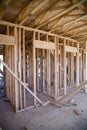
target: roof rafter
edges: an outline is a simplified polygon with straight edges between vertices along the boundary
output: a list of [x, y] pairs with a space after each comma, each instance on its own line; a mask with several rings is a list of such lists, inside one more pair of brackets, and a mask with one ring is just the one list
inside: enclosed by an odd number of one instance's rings
[[83, 32], [85, 33], [78, 33], [80, 34], [70, 36], [69, 38], [74, 38], [82, 35], [86, 35], [87, 33], [87, 32]]
[[[42, 8], [42, 7], [40, 8], [41, 9], [41, 11], [40, 10], [37, 16], [36, 15], [34, 20], [35, 20], [35, 23], [40, 23], [44, 18], [48, 10], [49, 11], [49, 9], [51, 9], [52, 7], [55, 6], [59, 0], [53, 0], [51, 1], [49, 0], [47, 1], [47, 3], [44, 3], [44, 8]], [[29, 25], [32, 22], [33, 19], [29, 22]], [[36, 22], [38, 20], [38, 22]], [[35, 24], [38, 25], [38, 24]], [[39, 20], [38, 19], [39, 19]]]
[[38, 26], [36, 27], [39, 28], [40, 28], [47, 24], [51, 22], [64, 15], [65, 14], [66, 14], [75, 8], [79, 6], [84, 2], [87, 1], [87, 0], [82, 0], [78, 2], [71, 6], [67, 9], [56, 15], [52, 18], [47, 21], [44, 22]]
[[[84, 15], [80, 17], [69, 22], [65, 24], [64, 25], [63, 27], [69, 26], [64, 30], [62, 31], [67, 31], [71, 28], [72, 28], [75, 23], [83, 19], [87, 18], [87, 15]], [[56, 29], [60, 27], [56, 27], [54, 28], [49, 32], [52, 32], [56, 30], [58, 30]]]
[[[27, 16], [28, 18], [30, 14], [28, 14], [32, 12], [30, 11], [33, 11], [39, 4], [40, 6], [41, 0], [38, 0], [33, 7], [34, 8], [30, 8], [30, 1], [28, 5], [27, 4], [25, 8], [24, 6], [24, 8], [19, 14], [15, 20], [15, 23], [20, 23], [20, 24], [24, 22], [25, 20], [26, 18], [27, 20]], [[32, 16], [32, 15], [31, 14], [31, 16]]]
[[2, 0], [0, 4], [0, 21], [2, 19], [6, 11], [6, 9], [11, 1], [12, 0]]
[[79, 29], [81, 30], [82, 29], [87, 28], [87, 24], [84, 25], [80, 25], [82, 26], [75, 27], [71, 29], [66, 32], [62, 33], [62, 35], [70, 33], [77, 30], [78, 33]]

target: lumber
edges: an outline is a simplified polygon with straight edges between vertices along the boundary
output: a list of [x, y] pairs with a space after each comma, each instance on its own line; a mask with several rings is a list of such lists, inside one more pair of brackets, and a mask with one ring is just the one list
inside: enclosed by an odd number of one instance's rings
[[66, 9], [58, 14], [51, 18], [47, 21], [44, 22], [40, 24], [37, 28], [41, 28], [42, 27], [50, 22], [51, 22], [62, 16], [66, 14], [75, 8], [79, 6], [87, 0], [83, 0], [85, 1], [82, 0], [78, 2], [77, 2], [73, 5], [67, 9]]
[[48, 80], [47, 89], [49, 96], [50, 94], [50, 50], [47, 50], [47, 82]]
[[[70, 80], [68, 75], [66, 73], [66, 77], [69, 82], [70, 85], [72, 85], [71, 81]], [[64, 69], [60, 63], [58, 63], [58, 66], [60, 66], [60, 68], [64, 73]]]
[[20, 26], [17, 24], [13, 24], [15, 23], [8, 22], [1, 20], [0, 21], [0, 25], [3, 25], [13, 27], [15, 28], [16, 27], [24, 29], [28, 31], [35, 31], [39, 33], [51, 35], [49, 36], [55, 36], [59, 38], [64, 38], [68, 40], [72, 40], [73, 42], [77, 42], [77, 40], [66, 37], [52, 33], [41, 30], [34, 28], [36, 29], [28, 27], [20, 25]]
[[77, 43], [77, 48], [76, 61], [76, 85], [79, 85], [79, 43]]
[[[26, 79], [24, 78], [26, 78], [25, 74], [26, 72], [25, 65], [26, 67], [25, 63], [26, 65], [25, 60], [25, 31], [24, 28], [22, 33], [23, 33], [22, 37], [23, 35], [22, 44], [22, 48], [23, 50], [22, 51], [23, 55], [22, 53], [23, 58], [22, 62], [23, 60], [23, 67], [22, 65], [23, 71], [23, 81], [24, 83]], [[23, 88], [23, 107], [26, 108], [26, 95], [25, 88]]]
[[31, 90], [27, 87], [25, 83], [23, 83], [23, 81], [19, 79], [13, 71], [0, 59], [0, 61], [4, 66], [15, 78], [27, 91], [35, 98], [36, 98], [37, 101], [42, 105], [43, 105], [43, 103]]
[[[45, 91], [45, 79], [43, 74], [43, 94]], [[43, 61], [43, 73], [45, 73], [45, 58]], [[43, 52], [43, 57], [45, 57], [45, 50], [43, 48], [42, 52], [43, 50], [42, 54]]]
[[15, 45], [15, 38], [16, 37], [7, 35], [1, 34], [0, 35], [0, 44], [4, 45], [2, 44], [7, 45]]
[[65, 45], [65, 51], [68, 52], [76, 53], [77, 52], [77, 48], [72, 46], [69, 46]]
[[[86, 48], [85, 53], [86, 53], [85, 56], [85, 64], [86, 62], [85, 71], [85, 80], [87, 80], [87, 40], [85, 44], [85, 50]], [[85, 87], [85, 93], [87, 93], [87, 84]]]
[[[36, 55], [35, 42], [35, 30], [33, 33], [33, 43], [32, 47], [33, 53], [33, 90], [35, 97], [36, 95]], [[37, 104], [36, 99], [34, 96], [34, 105], [36, 105]]]
[[64, 95], [66, 95], [66, 53], [65, 48], [66, 44], [66, 40], [64, 38], [64, 51], [63, 49], [64, 53], [63, 51], [64, 55], [63, 53], [64, 66]]
[[[17, 67], [18, 69], [17, 65], [18, 59], [18, 55], [17, 57], [18, 53], [17, 48], [18, 48], [17, 39], [18, 41], [17, 36], [17, 28], [15, 26], [14, 30], [14, 34], [16, 41], [15, 39], [14, 52], [14, 62], [15, 60], [14, 65], [14, 71], [17, 76], [18, 74], [18, 70]], [[19, 108], [19, 101], [18, 88], [18, 83], [16, 79], [15, 81], [15, 106], [16, 112]]]
[[55, 56], [55, 63], [54, 61], [55, 66], [54, 70], [55, 68], [54, 72], [55, 76], [53, 77], [55, 77], [54, 81], [55, 85], [55, 100], [58, 96], [58, 73], [57, 69], [58, 57], [58, 48], [57, 37], [55, 37], [55, 42], [56, 48], [54, 52], [55, 53], [54, 58]]
[[49, 42], [37, 40], [33, 41], [35, 42], [35, 48], [46, 49], [52, 49], [50, 50], [55, 49], [55, 44], [53, 42]]
[[80, 84], [81, 85], [76, 86], [71, 90], [69, 91], [71, 92], [69, 92], [64, 96], [60, 99], [58, 101], [59, 103], [66, 99], [67, 98], [71, 96], [86, 86], [84, 85], [87, 85], [87, 80], [85, 80], [85, 81]]

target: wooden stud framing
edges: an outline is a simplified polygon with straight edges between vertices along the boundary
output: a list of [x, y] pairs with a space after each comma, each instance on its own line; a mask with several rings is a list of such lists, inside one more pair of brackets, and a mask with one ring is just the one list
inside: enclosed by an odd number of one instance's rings
[[[76, 85], [79, 85], [79, 74], [82, 74], [81, 75], [81, 82], [84, 76], [85, 78], [84, 74], [87, 70], [84, 72], [85, 67], [85, 60], [87, 65], [87, 53], [85, 59], [84, 57], [85, 53], [85, 49], [84, 52], [82, 47], [81, 50], [81, 66], [79, 66], [79, 49], [80, 51], [79, 43], [75, 40], [59, 36], [58, 35], [39, 30], [26, 27], [20, 25], [20, 26], [6, 22], [4, 22], [0, 21], [0, 25], [4, 25], [7, 26], [7, 35], [0, 34], [0, 35], [2, 42], [5, 46], [5, 61], [9, 66], [15, 73], [19, 78], [18, 81], [20, 78], [21, 86], [18, 82], [13, 76], [6, 71], [6, 75], [7, 75], [5, 79], [6, 85], [6, 96], [8, 97], [15, 107], [16, 111], [21, 111], [28, 108], [27, 105], [26, 101], [27, 101], [26, 91], [25, 89], [32, 93], [28, 87], [33, 87], [33, 92], [34, 96], [33, 97], [34, 101], [34, 105], [37, 105], [37, 99], [43, 106], [43, 103], [37, 98], [36, 93], [39, 89], [40, 88], [39, 84], [38, 75], [38, 58], [40, 53], [41, 58], [42, 58], [40, 70], [41, 70], [42, 86], [42, 90], [43, 94], [45, 94], [47, 89], [48, 96], [52, 96], [51, 93], [53, 90], [54, 98], [58, 99], [60, 95], [60, 91], [62, 87], [65, 87], [61, 90], [64, 91], [63, 96], [67, 94], [67, 88], [68, 90], [67, 83], [67, 75], [72, 83], [74, 84], [74, 72], [75, 68], [74, 63], [74, 54], [76, 54]], [[26, 43], [27, 37], [26, 35], [27, 31], [33, 33], [31, 43], [27, 44]], [[66, 56], [69, 60], [68, 71], [68, 74], [66, 70]], [[9, 30], [10, 26], [14, 28], [14, 35], [12, 31], [13, 36]], [[26, 78], [30, 78], [28, 80], [28, 86], [26, 86]], [[26, 67], [26, 60], [28, 60], [28, 70]], [[78, 69], [82, 68], [82, 72], [80, 73]], [[53, 79], [53, 86], [51, 86], [51, 82]], [[87, 52], [87, 42], [86, 44], [86, 54]], [[62, 71], [60, 66], [64, 66], [63, 67]], [[85, 85], [85, 92], [87, 88]], [[26, 50], [25, 46], [26, 47], [28, 48]], [[52, 58], [53, 59], [55, 60], [53, 62]], [[28, 73], [28, 76], [25, 74]], [[22, 83], [21, 79], [22, 80], [24, 81]], [[26, 58], [27, 56], [28, 54], [28, 58]], [[9, 80], [8, 82], [8, 78], [9, 76]], [[25, 86], [24, 87], [24, 88], [21, 87]], [[51, 77], [53, 76], [54, 78]], [[87, 75], [86, 78], [87, 80]]]

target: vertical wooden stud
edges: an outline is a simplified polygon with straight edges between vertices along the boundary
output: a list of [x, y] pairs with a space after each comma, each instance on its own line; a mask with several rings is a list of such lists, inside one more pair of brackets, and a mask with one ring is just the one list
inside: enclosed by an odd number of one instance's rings
[[79, 83], [79, 43], [77, 43], [77, 48], [76, 61], [76, 84], [78, 87]]
[[[85, 76], [85, 80], [87, 80], [87, 42], [86, 40], [85, 47], [85, 54], [86, 52], [85, 57], [86, 65]], [[85, 85], [85, 93], [87, 93], [87, 85]]]
[[[33, 33], [33, 46], [32, 44], [33, 50], [33, 58], [32, 56], [33, 60], [33, 91], [36, 96], [36, 64], [35, 51], [35, 30]], [[36, 98], [34, 98], [34, 105], [38, 104], [37, 103]]]
[[64, 39], [64, 53], [63, 51], [64, 55], [63, 57], [64, 57], [63, 61], [64, 59], [64, 95], [66, 95], [66, 51], [65, 51], [66, 39]]

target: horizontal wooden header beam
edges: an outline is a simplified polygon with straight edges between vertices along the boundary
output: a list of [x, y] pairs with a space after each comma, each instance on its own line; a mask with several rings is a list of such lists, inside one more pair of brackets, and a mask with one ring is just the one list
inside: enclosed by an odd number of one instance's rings
[[0, 34], [0, 44], [5, 45], [15, 45], [15, 37], [13, 36], [11, 36]]
[[0, 20], [0, 25], [10, 26], [24, 29], [26, 32], [26, 30], [29, 31], [33, 31], [38, 32], [44, 34], [48, 34], [46, 35], [57, 37], [63, 39], [69, 40], [75, 42], [77, 42], [77, 40], [69, 38], [70, 37], [66, 37], [52, 33], [41, 30], [33, 28], [27, 27], [25, 26], [12, 23]]
[[68, 46], [66, 44], [65, 49], [65, 51], [68, 52], [76, 53], [77, 52], [77, 48], [76, 47]]
[[49, 49], [54, 50], [55, 48], [55, 43], [51, 42], [42, 41], [36, 40], [34, 40], [34, 44], [35, 48], [37, 48], [41, 49], [39, 48], [44, 49]]

